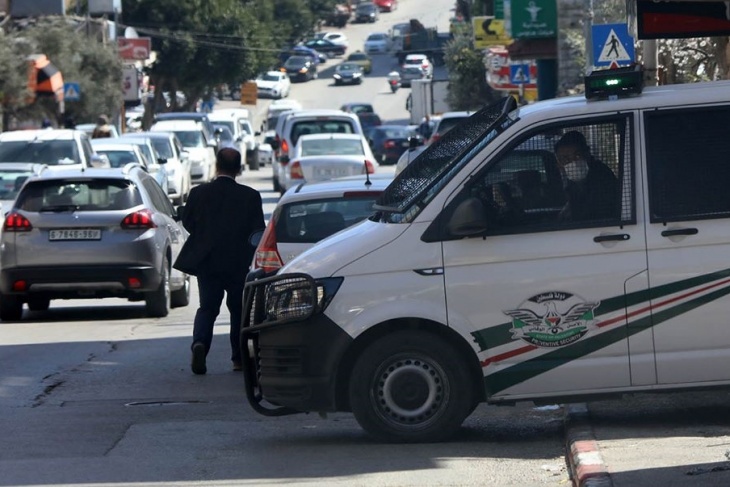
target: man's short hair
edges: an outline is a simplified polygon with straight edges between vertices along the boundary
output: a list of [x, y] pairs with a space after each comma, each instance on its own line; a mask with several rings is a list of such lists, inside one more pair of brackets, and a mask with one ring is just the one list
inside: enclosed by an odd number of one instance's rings
[[567, 132], [556, 142], [554, 147], [554, 151], [557, 152], [559, 148], [568, 146], [577, 147], [585, 151], [589, 151], [589, 147], [586, 140], [584, 135], [580, 132], [575, 130]]
[[216, 168], [218, 172], [230, 175], [236, 175], [240, 172], [242, 167], [241, 154], [238, 150], [232, 147], [224, 147], [219, 150], [216, 155]]

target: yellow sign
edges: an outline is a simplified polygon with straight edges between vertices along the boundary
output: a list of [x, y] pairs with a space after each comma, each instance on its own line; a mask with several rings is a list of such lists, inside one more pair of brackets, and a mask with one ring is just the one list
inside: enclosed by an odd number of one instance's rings
[[492, 16], [478, 16], [472, 18], [472, 24], [474, 35], [474, 46], [478, 49], [485, 49], [497, 45], [509, 45], [514, 41], [507, 34], [505, 30], [505, 21], [502, 19], [496, 19]]
[[240, 94], [240, 103], [243, 105], [256, 105], [257, 101], [257, 84], [253, 81], [249, 81], [241, 85]]

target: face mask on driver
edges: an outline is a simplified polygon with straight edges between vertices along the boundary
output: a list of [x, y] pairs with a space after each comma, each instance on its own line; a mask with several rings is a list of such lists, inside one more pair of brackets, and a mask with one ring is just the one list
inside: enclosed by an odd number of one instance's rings
[[588, 166], [585, 160], [576, 160], [564, 166], [563, 169], [568, 180], [577, 182], [581, 181], [586, 178], [588, 171]]

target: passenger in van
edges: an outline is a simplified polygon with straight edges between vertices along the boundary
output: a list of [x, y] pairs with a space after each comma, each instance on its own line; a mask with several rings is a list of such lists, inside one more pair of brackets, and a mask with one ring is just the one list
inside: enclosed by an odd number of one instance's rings
[[567, 221], [579, 221], [617, 219], [620, 215], [619, 195], [618, 191], [619, 187], [617, 178], [605, 164], [593, 156], [584, 136], [580, 131], [569, 131], [562, 136], [555, 145], [555, 153], [560, 170], [564, 178], [564, 184], [567, 201], [559, 216], [560, 220]]

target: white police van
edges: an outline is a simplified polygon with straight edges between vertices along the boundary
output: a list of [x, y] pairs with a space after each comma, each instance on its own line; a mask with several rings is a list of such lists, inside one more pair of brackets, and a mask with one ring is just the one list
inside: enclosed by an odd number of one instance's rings
[[[272, 415], [300, 412], [352, 411], [364, 430], [389, 441], [436, 441], [453, 434], [478, 403], [509, 404], [525, 400], [541, 403], [565, 402], [610, 394], [728, 386], [730, 382], [730, 226], [730, 145], [725, 137], [730, 116], [730, 81], [641, 88], [641, 70], [624, 68], [588, 77], [586, 97], [566, 97], [518, 107], [510, 97], [476, 113], [422, 153], [384, 190], [372, 218], [326, 239], [285, 266], [278, 274], [248, 283], [242, 340], [252, 347], [251, 365], [246, 374], [248, 400], [259, 413]], [[585, 140], [591, 152], [578, 175], [555, 155], [563, 137]], [[572, 201], [572, 182], [588, 182], [594, 169], [603, 175], [591, 191]]]

